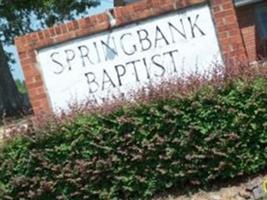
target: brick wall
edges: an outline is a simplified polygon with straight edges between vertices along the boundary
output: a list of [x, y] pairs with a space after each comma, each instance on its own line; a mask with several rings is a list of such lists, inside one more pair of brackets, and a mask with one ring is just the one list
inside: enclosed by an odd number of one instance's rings
[[[15, 39], [16, 44], [20, 59], [21, 65], [24, 71], [25, 79], [33, 109], [35, 114], [39, 114], [51, 111], [49, 100], [45, 90], [45, 88], [40, 71], [38, 69], [38, 63], [36, 57], [36, 50], [66, 41], [110, 29], [109, 20], [106, 12], [98, 15], [70, 22], [70, 23], [55, 26], [39, 32], [35, 32]], [[246, 60], [246, 52], [237, 20], [235, 9], [232, 0], [158, 0], [144, 0], [122, 7], [115, 8], [112, 12], [117, 21], [116, 26], [122, 26], [126, 24], [176, 10], [182, 9], [187, 7], [205, 3], [209, 3], [212, 11], [219, 41], [221, 49], [225, 62], [234, 62], [242, 60]]]
[[226, 63], [230, 64], [246, 60], [247, 56], [238, 22], [237, 19], [236, 11], [232, 0], [211, 0], [211, 5], [217, 30], [219, 42], [222, 49], [224, 59]]

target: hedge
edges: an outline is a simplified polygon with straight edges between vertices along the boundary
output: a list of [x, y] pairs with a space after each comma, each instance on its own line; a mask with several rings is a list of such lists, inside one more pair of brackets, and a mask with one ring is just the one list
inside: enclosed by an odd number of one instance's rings
[[41, 134], [33, 136], [18, 136], [6, 142], [0, 150], [0, 199], [32, 199], [36, 200], [59, 199], [66, 200], [97, 199], [151, 199], [154, 194], [165, 191], [169, 188], [181, 188], [185, 184], [189, 183], [203, 186], [217, 180], [222, 180], [246, 174], [254, 173], [267, 167], [267, 81], [266, 76], [256, 76], [250, 79], [233, 78], [218, 85], [207, 84], [187, 95], [182, 95], [177, 91], [169, 98], [158, 98], [130, 105], [126, 104], [106, 113], [100, 112], [81, 114], [71, 121], [63, 123], [57, 127], [43, 129]]

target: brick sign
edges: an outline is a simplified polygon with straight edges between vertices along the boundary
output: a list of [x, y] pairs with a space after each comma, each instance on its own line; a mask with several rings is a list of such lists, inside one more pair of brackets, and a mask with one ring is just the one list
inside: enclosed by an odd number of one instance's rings
[[127, 97], [130, 93], [150, 84], [155, 85], [164, 80], [180, 77], [184, 77], [195, 72], [202, 73], [211, 69], [214, 63], [222, 63], [222, 58], [224, 61], [242, 59], [246, 56], [236, 17], [232, 0], [219, 1], [213, 0], [209, 3], [205, 0], [190, 0], [182, 1], [166, 0], [162, 1], [154, 0], [144, 0], [122, 7], [114, 8], [112, 12], [116, 22], [115, 27], [111, 27], [110, 16], [106, 13], [74, 21], [29, 34], [15, 39], [30, 98], [35, 114], [62, 109], [66, 110], [70, 104], [91, 101], [99, 103], [122, 95]]
[[84, 101], [95, 101], [99, 103], [121, 95], [127, 96], [129, 92], [145, 86], [150, 83], [156, 84], [162, 80], [174, 77], [185, 76], [197, 71], [202, 72], [209, 69], [211, 64], [221, 60], [217, 39], [209, 8], [207, 5], [196, 8], [173, 12], [169, 14], [129, 25], [124, 27], [78, 39], [57, 45], [42, 49], [38, 51], [38, 58], [48, 94], [50, 99], [53, 110], [61, 109], [65, 109], [74, 102], [82, 103]]

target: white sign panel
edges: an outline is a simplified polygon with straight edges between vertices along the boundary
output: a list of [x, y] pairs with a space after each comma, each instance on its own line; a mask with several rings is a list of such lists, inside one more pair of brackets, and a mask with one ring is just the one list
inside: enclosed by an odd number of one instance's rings
[[39, 62], [48, 95], [50, 99], [53, 110], [63, 109], [67, 109], [69, 104], [76, 102], [82, 103], [88, 100], [96, 100], [100, 103], [104, 100], [123, 94], [127, 95], [131, 91], [139, 89], [144, 86], [151, 83], [155, 84], [163, 80], [173, 77], [181, 77], [196, 71], [201, 72], [210, 69], [212, 63], [222, 61], [216, 34], [209, 7], [206, 5], [181, 10], [109, 31], [74, 40], [39, 50], [38, 55]]

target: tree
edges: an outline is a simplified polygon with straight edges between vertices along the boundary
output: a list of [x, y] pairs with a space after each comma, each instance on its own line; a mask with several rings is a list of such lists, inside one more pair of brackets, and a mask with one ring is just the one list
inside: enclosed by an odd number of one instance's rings
[[89, 8], [99, 5], [99, 0], [0, 0], [0, 114], [6, 113], [9, 114], [14, 114], [21, 110], [23, 106], [22, 103], [21, 96], [12, 77], [9, 64], [10, 56], [3, 48], [4, 45], [13, 45], [13, 37], [35, 31], [39, 28], [44, 28], [55, 24], [61, 22], [74, 19], [79, 15], [88, 13]]
[[19, 80], [21, 79], [16, 79], [15, 82], [16, 86], [18, 90], [21, 94], [26, 94], [27, 93], [26, 84], [25, 86], [25, 81]]

